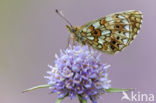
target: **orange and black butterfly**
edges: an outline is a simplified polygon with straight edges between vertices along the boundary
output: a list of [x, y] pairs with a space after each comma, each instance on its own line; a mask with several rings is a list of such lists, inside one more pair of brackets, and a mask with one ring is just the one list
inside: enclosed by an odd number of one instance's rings
[[140, 11], [132, 10], [122, 12], [111, 14], [101, 18], [97, 19], [79, 27], [71, 25], [71, 24], [63, 15], [61, 12], [61, 11], [56, 10], [57, 13], [70, 24], [68, 27], [68, 25], [66, 26], [68, 29], [73, 35], [72, 34], [73, 40], [74, 40], [82, 44], [90, 46], [96, 49], [109, 54], [113, 54], [119, 51], [121, 51], [131, 43], [139, 32], [139, 31], [141, 27], [143, 16], [141, 12]]

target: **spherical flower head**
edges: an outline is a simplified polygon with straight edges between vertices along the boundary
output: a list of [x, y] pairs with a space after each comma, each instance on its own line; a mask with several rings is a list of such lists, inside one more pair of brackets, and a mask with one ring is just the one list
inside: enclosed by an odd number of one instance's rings
[[49, 65], [49, 66], [51, 70], [47, 72], [50, 75], [45, 77], [48, 78], [48, 84], [50, 84], [51, 85], [50, 90], [51, 88], [51, 92], [56, 93], [58, 94], [58, 98], [63, 98], [66, 96], [68, 96], [72, 98], [76, 96], [77, 95], [81, 95], [83, 99], [89, 99], [93, 101], [93, 103], [96, 103], [97, 96], [98, 97], [105, 92], [105, 89], [109, 89], [110, 87], [110, 80], [108, 80], [107, 75], [108, 77], [107, 69], [111, 66], [101, 63], [100, 58], [101, 55], [92, 49], [87, 46], [69, 46], [68, 48], [62, 51], [60, 51], [60, 56], [55, 55], [56, 58], [54, 67]]

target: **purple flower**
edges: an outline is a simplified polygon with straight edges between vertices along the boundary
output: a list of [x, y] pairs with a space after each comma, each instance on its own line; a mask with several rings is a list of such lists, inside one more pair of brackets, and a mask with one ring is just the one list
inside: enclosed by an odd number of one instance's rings
[[100, 54], [99, 54], [91, 49], [88, 48], [88, 46], [68, 46], [70, 47], [62, 51], [60, 51], [60, 56], [56, 55], [55, 56], [56, 58], [54, 67], [49, 65], [50, 71], [48, 71], [49, 76], [44, 77], [47, 78], [48, 78], [48, 84], [52, 85], [51, 86], [50, 88], [53, 93], [57, 93], [58, 94], [58, 98], [62, 98], [66, 96], [71, 96], [69, 97], [73, 98], [77, 95], [81, 95], [83, 99], [88, 99], [92, 100], [93, 103], [96, 103], [97, 97], [98, 97], [102, 94], [103, 94], [105, 89], [109, 89], [110, 87], [110, 80], [107, 79], [108, 73], [107, 75], [107, 70], [110, 66], [111, 65], [102, 64], [100, 61]]

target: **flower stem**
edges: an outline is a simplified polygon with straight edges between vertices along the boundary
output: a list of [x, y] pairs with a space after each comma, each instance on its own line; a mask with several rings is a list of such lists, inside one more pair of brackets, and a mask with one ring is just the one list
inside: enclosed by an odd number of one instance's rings
[[49, 84], [43, 84], [45, 85], [40, 85], [27, 89], [23, 91], [23, 93], [27, 92], [41, 88], [46, 88], [52, 86]]
[[87, 100], [83, 99], [81, 95], [78, 95], [79, 102], [82, 103], [87, 103]]
[[65, 98], [58, 98], [56, 102], [57, 103], [61, 103], [61, 101]]
[[126, 89], [114, 88], [108, 88], [110, 89], [105, 89], [106, 92], [111, 93], [115, 93], [124, 92], [133, 91], [135, 89], [128, 88], [130, 89]]

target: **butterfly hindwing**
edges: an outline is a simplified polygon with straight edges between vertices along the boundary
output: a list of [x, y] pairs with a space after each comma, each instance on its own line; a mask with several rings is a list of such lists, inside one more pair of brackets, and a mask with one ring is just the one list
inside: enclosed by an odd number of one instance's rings
[[112, 14], [98, 19], [94, 21], [92, 21], [80, 27], [79, 32], [78, 32], [77, 36], [81, 37], [81, 40], [78, 40], [78, 41], [91, 46], [96, 49], [101, 50], [99, 51], [110, 53], [108, 54], [113, 54], [118, 51], [120, 51], [130, 44], [136, 36], [138, 33], [140, 29], [142, 21], [142, 16], [141, 12], [132, 10], [133, 11], [128, 11]]

